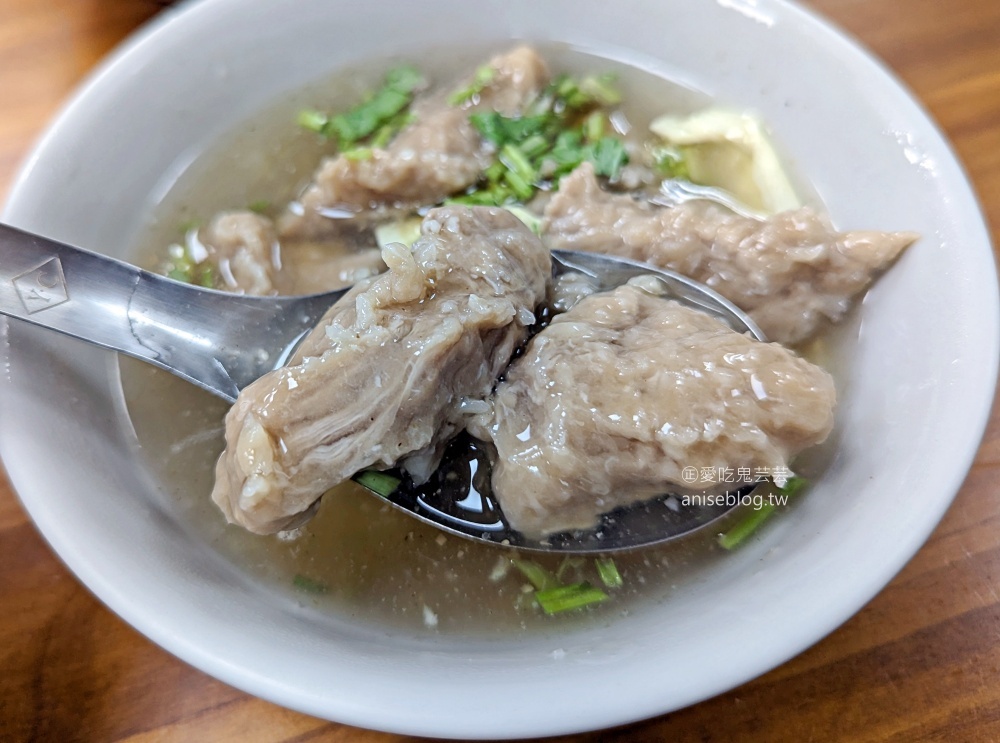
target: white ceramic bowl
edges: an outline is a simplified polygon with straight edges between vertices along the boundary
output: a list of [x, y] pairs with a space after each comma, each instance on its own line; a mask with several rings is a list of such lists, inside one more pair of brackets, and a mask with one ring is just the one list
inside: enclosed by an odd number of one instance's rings
[[[917, 550], [945, 511], [969, 466], [986, 422], [997, 372], [998, 302], [992, 253], [975, 199], [953, 154], [922, 110], [878, 63], [814, 16], [778, 0], [734, 0], [692, 3], [687, 0], [445, 0], [368, 3], [266, 0], [212, 0], [170, 11], [112, 56], [65, 109], [28, 161], [4, 213], [11, 224], [120, 256], [165, 182], [220, 132], [280, 95], [350, 61], [453, 43], [494, 45], [500, 39], [556, 40], [631, 62], [761, 113], [802, 173], [811, 179], [840, 226], [919, 230], [924, 237], [865, 299], [859, 344], [847, 364], [840, 418], [842, 440], [835, 463], [807, 499], [753, 543], [662, 604], [610, 623], [561, 633], [479, 639], [392, 630], [343, 617], [315, 615], [257, 588], [191, 535], [130, 450], [113, 408], [118, 392], [112, 355], [12, 322], [0, 350], [0, 450], [13, 484], [42, 533], [79, 578], [118, 614], [167, 650], [232, 685], [291, 708], [357, 725], [416, 734], [463, 737], [544, 735], [609, 726], [665, 712], [714, 695], [776, 666], [832, 630], [867, 602]], [[488, 701], [488, 722], [480, 705], [467, 703], [470, 688]]]

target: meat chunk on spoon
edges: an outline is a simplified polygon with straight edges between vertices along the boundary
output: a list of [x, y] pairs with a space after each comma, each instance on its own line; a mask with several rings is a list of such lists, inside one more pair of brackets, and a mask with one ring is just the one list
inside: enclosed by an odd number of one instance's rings
[[293, 528], [308, 519], [323, 492], [363, 469], [403, 465], [418, 482], [436, 469], [445, 442], [463, 426], [467, 401], [486, 398], [534, 319], [534, 309], [544, 299], [551, 272], [549, 250], [515, 217], [502, 209], [449, 207], [432, 210], [422, 222], [422, 235], [411, 249], [391, 243], [382, 252], [389, 271], [360, 283], [331, 308], [284, 368], [271, 372], [244, 389], [226, 418], [226, 447], [217, 464], [213, 498], [230, 520], [260, 534]]
[[368, 158], [359, 159], [341, 155], [326, 159], [319, 167], [310, 186], [280, 222], [281, 237], [314, 237], [337, 229], [337, 217], [342, 220], [362, 211], [382, 206], [410, 206], [432, 204], [475, 183], [492, 161], [492, 152], [469, 121], [469, 114], [476, 110], [496, 111], [509, 116], [517, 115], [548, 84], [549, 74], [544, 60], [530, 47], [520, 47], [489, 61], [493, 74], [472, 105], [452, 105], [444, 92], [414, 102], [414, 120], [384, 148], [374, 148]]
[[832, 427], [835, 390], [830, 375], [776, 343], [763, 343], [736, 332], [713, 317], [629, 285], [584, 298], [532, 339], [524, 355], [514, 362], [495, 392], [493, 421], [477, 434], [490, 437], [498, 451], [492, 475], [493, 492], [512, 527], [532, 536], [596, 526], [601, 513], [689, 485], [682, 474], [685, 468], [785, 468], [796, 453], [825, 439]]
[[599, 185], [590, 164], [581, 165], [564, 179], [545, 209], [544, 236], [552, 248], [608, 253], [667, 268], [708, 285], [749, 313], [769, 339], [792, 345], [806, 340], [828, 321], [839, 321], [855, 298], [917, 238], [916, 233], [864, 231], [836, 232], [826, 217], [808, 208], [780, 213], [764, 220], [742, 217], [710, 202], [694, 201], [667, 208], [635, 200], [630, 196], [607, 193]]

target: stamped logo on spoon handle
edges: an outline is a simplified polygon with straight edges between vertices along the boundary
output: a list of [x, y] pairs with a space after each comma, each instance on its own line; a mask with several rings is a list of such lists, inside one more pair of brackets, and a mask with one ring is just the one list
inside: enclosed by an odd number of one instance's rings
[[12, 282], [28, 314], [34, 314], [67, 302], [70, 298], [61, 262], [57, 257], [52, 257], [39, 265], [13, 278]]

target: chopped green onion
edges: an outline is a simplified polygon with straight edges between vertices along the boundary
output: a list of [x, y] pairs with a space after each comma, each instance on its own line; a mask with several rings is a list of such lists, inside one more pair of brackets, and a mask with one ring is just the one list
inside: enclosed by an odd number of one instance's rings
[[552, 614], [584, 607], [605, 601], [609, 598], [605, 592], [585, 582], [536, 591], [535, 598], [543, 610], [548, 614]]
[[553, 109], [561, 108], [578, 109], [591, 103], [591, 98], [581, 90], [579, 84], [571, 77], [567, 75], [560, 75], [552, 84], [551, 89], [554, 94]]
[[603, 106], [611, 106], [618, 105], [622, 100], [620, 92], [613, 85], [615, 76], [611, 73], [596, 76], [592, 75], [584, 77], [579, 84], [579, 90], [596, 103]]
[[534, 587], [538, 591], [557, 590], [560, 586], [559, 582], [553, 574], [540, 565], [532, 561], [519, 558], [512, 558], [512, 563]]
[[537, 235], [541, 235], [541, 229], [542, 219], [526, 208], [515, 205], [509, 205], [504, 208], [511, 213], [527, 226], [531, 231]]
[[397, 489], [401, 482], [400, 478], [387, 473], [374, 470], [363, 470], [352, 477], [351, 479], [358, 484], [384, 497], [388, 497]]
[[496, 160], [485, 170], [483, 174], [486, 180], [494, 184], [502, 178], [506, 168], [500, 160]]
[[779, 494], [789, 497], [796, 495], [806, 486], [808, 482], [806, 478], [797, 476], [793, 476], [786, 481], [785, 485], [779, 488], [778, 489]]
[[370, 143], [370, 147], [366, 148], [369, 152], [374, 148], [384, 149], [389, 143], [401, 127], [397, 127], [390, 124], [387, 124], [380, 127], [373, 136]]
[[[196, 262], [192, 257], [188, 247], [176, 242], [167, 248], [168, 258], [161, 267], [161, 272], [170, 279], [208, 288], [214, 288], [216, 284], [214, 267], [206, 261]], [[197, 223], [193, 222], [184, 225], [186, 233], [197, 228]]]
[[604, 585], [610, 588], [620, 588], [623, 584], [623, 579], [613, 559], [611, 558], [596, 558], [595, 563], [597, 571]]
[[554, 79], [529, 106], [525, 115], [509, 117], [497, 112], [473, 112], [468, 119], [485, 141], [495, 146], [497, 155], [474, 188], [450, 201], [460, 203], [506, 204], [513, 201], [528, 202], [538, 189], [551, 189], [566, 174], [585, 161], [593, 162], [597, 175], [616, 180], [629, 159], [622, 140], [608, 134], [608, 112], [601, 107], [621, 100], [607, 76], [586, 78], [582, 83], [566, 74]]
[[[755, 510], [718, 537], [718, 541], [721, 547], [728, 550], [733, 550], [742, 544], [759, 529], [761, 525], [767, 521], [777, 508], [773, 501], [762, 505], [760, 509]], [[783, 487], [777, 489], [778, 494], [788, 497], [796, 495], [808, 483], [803, 477], [791, 477]]]
[[174, 280], [186, 283], [191, 283], [191, 278], [190, 265], [186, 268], [173, 268], [167, 271], [167, 277]]
[[178, 226], [179, 233], [186, 236], [191, 230], [198, 229], [201, 225], [200, 220], [193, 218], [183, 221]]
[[258, 214], [262, 214], [268, 211], [272, 204], [266, 200], [258, 200], [250, 203], [248, 206], [248, 210]]
[[519, 144], [519, 148], [526, 157], [533, 159], [537, 158], [549, 150], [550, 145], [545, 136], [541, 134], [533, 134]]
[[203, 265], [198, 278], [198, 284], [205, 288], [215, 288], [215, 277], [212, 265]]
[[621, 102], [621, 95], [613, 85], [614, 75], [606, 74], [597, 76], [589, 75], [578, 81], [567, 75], [560, 76], [553, 81], [546, 92], [540, 98], [538, 103], [544, 105], [548, 100], [550, 108], [557, 111], [566, 110], [576, 111], [596, 106], [613, 106]]
[[505, 182], [509, 185], [516, 196], [522, 201], [530, 200], [534, 193], [534, 189], [531, 183], [525, 180], [516, 171], [508, 171], [504, 177]]
[[325, 584], [303, 575], [298, 574], [293, 577], [293, 586], [307, 593], [314, 594], [323, 594], [329, 592], [329, 587]]
[[325, 114], [319, 111], [311, 109], [306, 109], [299, 112], [297, 122], [299, 126], [313, 132], [320, 134], [324, 134], [330, 118]]
[[686, 180], [691, 180], [691, 174], [682, 149], [675, 147], [662, 147], [654, 150], [653, 154], [657, 171], [662, 175], [669, 178], [676, 178]]
[[470, 206], [497, 206], [504, 202], [498, 197], [499, 195], [496, 190], [487, 189], [483, 189], [445, 199], [444, 204], [458, 204]]
[[584, 140], [588, 142], [595, 143], [599, 141], [604, 135], [605, 127], [605, 117], [603, 111], [597, 110], [587, 116], [584, 121], [582, 127]]
[[500, 161], [511, 171], [515, 173], [524, 180], [529, 182], [534, 180], [538, 174], [528, 159], [518, 146], [512, 143], [508, 143], [504, 145], [499, 154]]
[[345, 158], [351, 161], [359, 161], [372, 159], [373, 151], [371, 147], [357, 147], [351, 149], [345, 150], [341, 153]]
[[496, 72], [494, 68], [488, 65], [483, 65], [476, 70], [472, 82], [465, 88], [458, 90], [449, 97], [448, 101], [451, 106], [460, 105], [469, 101], [482, 92], [483, 89], [491, 83], [495, 76]]
[[771, 504], [765, 504], [759, 509], [754, 511], [727, 531], [719, 536], [719, 543], [724, 549], [731, 550], [739, 546], [759, 528], [771, 515], [776, 508]]
[[582, 557], [576, 556], [566, 556], [561, 562], [556, 572], [556, 577], [560, 582], [564, 581], [567, 572], [571, 570], [578, 572], [585, 565], [585, 561]]

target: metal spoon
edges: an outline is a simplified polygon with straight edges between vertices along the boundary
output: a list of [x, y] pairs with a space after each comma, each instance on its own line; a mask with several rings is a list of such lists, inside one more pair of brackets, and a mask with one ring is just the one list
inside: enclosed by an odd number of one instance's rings
[[[0, 313], [147, 361], [232, 402], [242, 388], [283, 363], [299, 341], [347, 290], [300, 297], [256, 297], [220, 292], [177, 282], [100, 254], [87, 251], [0, 224]], [[609, 552], [662, 542], [697, 529], [731, 510], [731, 506], [679, 508], [668, 497], [606, 515], [600, 527], [588, 532], [556, 535], [543, 540], [532, 540], [509, 528], [489, 493], [489, 462], [485, 447], [464, 436], [452, 442], [435, 477], [418, 488], [404, 476], [394, 492], [380, 494], [397, 507], [437, 527], [475, 540], [516, 546], [528, 550], [572, 552]], [[654, 276], [661, 282], [664, 294], [716, 316], [737, 330], [763, 339], [762, 333], [744, 313], [710, 289], [683, 276], [635, 262], [598, 254], [553, 250], [553, 277], [573, 272], [586, 275], [598, 291], [613, 288], [637, 276]]]
[[728, 191], [715, 187], [699, 185], [680, 179], [666, 179], [661, 182], [658, 194], [647, 200], [653, 204], [670, 207], [689, 201], [707, 201], [720, 205], [741, 216], [757, 220], [763, 220], [767, 218], [766, 214], [743, 203]]

